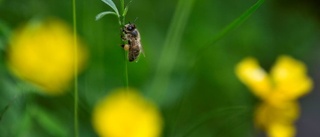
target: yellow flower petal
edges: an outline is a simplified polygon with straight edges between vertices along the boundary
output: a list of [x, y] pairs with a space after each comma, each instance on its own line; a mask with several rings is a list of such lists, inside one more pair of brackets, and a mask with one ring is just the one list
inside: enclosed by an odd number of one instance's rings
[[295, 137], [296, 130], [293, 124], [273, 124], [275, 125], [271, 125], [267, 131], [269, 137]]
[[236, 68], [236, 73], [240, 80], [252, 90], [254, 94], [255, 94], [259, 97], [263, 98], [267, 97], [270, 92], [272, 87], [270, 82], [269, 78], [266, 73], [259, 65], [257, 61], [253, 58], [246, 58], [239, 63]]
[[[22, 79], [27, 81], [39, 87], [49, 94], [58, 94], [62, 93], [68, 84], [74, 77], [74, 67], [75, 61], [74, 56], [73, 33], [67, 25], [61, 21], [54, 19], [43, 22], [33, 22], [14, 32], [12, 37], [11, 37], [9, 50], [8, 55], [8, 64], [12, 72]], [[78, 62], [75, 63], [80, 67], [84, 64], [86, 53], [80, 42], [78, 42], [79, 46], [76, 48], [78, 53]]]
[[278, 124], [282, 124], [289, 125], [294, 123], [295, 121], [299, 116], [299, 106], [297, 102], [287, 102], [285, 103], [280, 104], [282, 105], [275, 106], [271, 104], [267, 103], [262, 103], [261, 106], [260, 104], [256, 110], [255, 117], [255, 121], [256, 125], [264, 129], [268, 129], [269, 128], [273, 125]]
[[128, 90], [124, 89], [118, 89], [101, 101], [95, 108], [93, 114], [93, 125], [99, 136], [104, 137], [159, 137], [162, 127], [162, 120], [159, 111], [155, 105], [150, 102], [146, 100], [135, 91], [131, 89]]
[[309, 92], [312, 88], [312, 81], [307, 75], [306, 69], [305, 65], [301, 62], [294, 59], [288, 56], [281, 56], [277, 61], [271, 72], [271, 76], [274, 81], [275, 85], [275, 91], [279, 93], [274, 93], [277, 94], [282, 94], [281, 96], [285, 97], [283, 99], [279, 98], [281, 100], [293, 100]]

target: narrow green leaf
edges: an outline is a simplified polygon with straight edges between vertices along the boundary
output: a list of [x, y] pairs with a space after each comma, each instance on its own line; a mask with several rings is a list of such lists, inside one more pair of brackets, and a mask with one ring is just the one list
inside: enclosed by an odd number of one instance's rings
[[110, 11], [107, 11], [99, 13], [96, 17], [96, 21], [97, 20], [101, 19], [103, 16], [110, 14], [112, 14], [117, 16], [118, 15], [114, 12]]
[[244, 22], [261, 7], [265, 0], [256, 0], [258, 1], [254, 4], [244, 12], [238, 17], [235, 19], [220, 31], [213, 37], [211, 38], [207, 38], [210, 40], [203, 44], [199, 44], [197, 47], [197, 49], [194, 49], [192, 53], [193, 58], [189, 60], [190, 64], [189, 66], [196, 66], [194, 63], [198, 61], [199, 57], [202, 55], [203, 51], [208, 50], [208, 48], [212, 48], [215, 43], [217, 42], [233, 30], [237, 28], [239, 26]]
[[126, 6], [123, 12], [122, 16], [126, 16], [128, 10], [128, 6]]
[[125, 17], [127, 13], [130, 3], [131, 5], [132, 0], [126, 5], [126, 6], [122, 14], [123, 17]]
[[[255, 13], [258, 8], [263, 4], [265, 0], [258, 0], [258, 1], [244, 12], [237, 18], [234, 20], [224, 28], [214, 37], [208, 43], [210, 44], [201, 47], [200, 45], [200, 50], [205, 50], [205, 48], [210, 47], [225, 36], [228, 33], [232, 30], [236, 28], [242, 24], [245, 21], [254, 13]], [[200, 51], [199, 53], [201, 53]]]
[[101, 0], [108, 5], [115, 11], [117, 16], [120, 16], [119, 12], [116, 6], [112, 0]]
[[183, 35], [186, 28], [190, 13], [193, 8], [195, 0], [179, 0], [175, 10], [175, 12], [172, 18], [169, 29], [166, 36], [165, 42], [164, 42], [162, 50], [160, 54], [159, 61], [157, 65], [157, 67], [155, 71], [155, 76], [153, 79], [151, 85], [150, 83], [151, 88], [149, 93], [147, 94], [153, 98], [160, 104], [165, 103], [164, 99], [169, 95], [167, 91], [170, 84], [171, 77], [175, 64], [176, 66], [177, 57], [179, 54], [182, 38]]

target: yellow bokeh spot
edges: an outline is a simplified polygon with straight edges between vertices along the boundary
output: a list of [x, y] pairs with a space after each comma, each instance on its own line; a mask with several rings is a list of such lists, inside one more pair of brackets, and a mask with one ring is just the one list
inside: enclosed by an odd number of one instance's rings
[[[74, 35], [68, 26], [62, 21], [55, 19], [51, 19], [43, 22], [38, 21], [36, 22], [32, 22], [17, 30], [13, 34], [10, 40], [8, 55], [8, 66], [12, 72], [22, 79], [27, 81], [42, 89], [45, 93], [53, 95], [63, 93], [65, 89], [74, 76], [75, 63], [80, 70], [86, 60], [86, 52], [81, 42], [78, 42], [78, 47], [75, 47], [73, 41]], [[75, 55], [76, 51], [78, 56], [78, 62], [75, 62]]]
[[95, 129], [99, 136], [104, 137], [159, 137], [161, 132], [162, 126], [162, 121], [160, 113], [157, 107], [152, 103], [141, 96], [137, 91], [130, 89], [129, 90], [123, 89], [119, 89], [114, 91], [100, 102], [96, 106], [93, 113], [93, 125]]

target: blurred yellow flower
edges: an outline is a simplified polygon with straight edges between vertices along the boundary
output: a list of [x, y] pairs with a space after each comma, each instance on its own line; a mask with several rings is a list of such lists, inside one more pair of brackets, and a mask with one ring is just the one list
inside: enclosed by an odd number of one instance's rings
[[293, 137], [295, 134], [295, 130], [294, 123], [299, 115], [299, 106], [296, 100], [300, 97], [308, 93], [312, 89], [313, 85], [312, 80], [307, 75], [307, 71], [305, 65], [301, 62], [294, 59], [288, 56], [283, 55], [278, 58], [274, 66], [272, 67], [270, 75], [267, 74], [265, 70], [260, 67], [257, 60], [253, 58], [247, 58], [242, 61], [237, 65], [236, 69], [236, 73], [240, 80], [257, 96], [263, 101], [262, 105], [258, 106], [255, 117], [256, 115], [255, 121], [257, 125], [267, 131], [268, 135], [271, 137]]
[[[54, 95], [63, 93], [65, 89], [74, 76], [74, 65], [76, 64], [80, 70], [86, 60], [86, 52], [82, 44], [78, 41], [78, 45], [75, 49], [73, 42], [73, 34], [69, 27], [62, 21], [56, 19], [52, 19], [44, 22], [39, 21], [30, 23], [20, 29], [16, 30], [11, 37], [8, 55], [8, 63], [10, 70], [20, 78], [29, 82], [40, 88], [48, 94]], [[78, 56], [78, 62], [76, 62], [74, 57], [76, 52]]]
[[96, 106], [93, 113], [93, 125], [95, 129], [99, 136], [104, 137], [159, 137], [161, 132], [162, 126], [162, 121], [160, 113], [157, 107], [152, 103], [141, 96], [137, 91], [130, 89], [119, 89], [114, 91], [100, 102]]
[[262, 129], [266, 130], [270, 137], [293, 137], [295, 133], [294, 123], [299, 116], [299, 106], [297, 102], [293, 101], [289, 101], [289, 102], [284, 103], [280, 106], [281, 105], [275, 106], [271, 105], [268, 103], [264, 102], [258, 106], [256, 110], [255, 119], [256, 125]]
[[253, 58], [247, 58], [240, 62], [236, 68], [236, 73], [240, 80], [251, 89], [251, 91], [263, 100], [275, 104], [281, 104], [281, 102], [286, 101], [295, 100], [310, 91], [312, 87], [312, 81], [307, 75], [306, 69], [305, 65], [301, 62], [294, 59], [288, 56], [282, 56], [279, 57], [275, 65], [271, 70], [270, 76], [259, 66], [257, 61]]

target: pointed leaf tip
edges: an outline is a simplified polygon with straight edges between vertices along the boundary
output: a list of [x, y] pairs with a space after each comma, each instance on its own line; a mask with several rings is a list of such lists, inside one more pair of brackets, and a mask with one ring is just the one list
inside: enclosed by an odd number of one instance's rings
[[102, 0], [102, 1], [111, 7], [115, 12], [117, 16], [121, 16], [120, 15], [116, 6], [112, 0]]
[[118, 15], [114, 12], [110, 11], [107, 11], [99, 13], [96, 17], [96, 21], [100, 19], [104, 16], [110, 14], [116, 15], [116, 16]]

